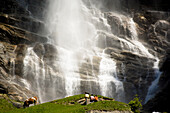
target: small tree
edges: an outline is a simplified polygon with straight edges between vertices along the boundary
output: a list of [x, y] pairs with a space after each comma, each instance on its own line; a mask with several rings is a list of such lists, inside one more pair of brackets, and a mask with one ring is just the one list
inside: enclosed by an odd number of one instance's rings
[[138, 95], [135, 95], [135, 98], [128, 103], [128, 104], [131, 108], [131, 110], [135, 113], [140, 113], [140, 111], [142, 107], [141, 101], [139, 99]]

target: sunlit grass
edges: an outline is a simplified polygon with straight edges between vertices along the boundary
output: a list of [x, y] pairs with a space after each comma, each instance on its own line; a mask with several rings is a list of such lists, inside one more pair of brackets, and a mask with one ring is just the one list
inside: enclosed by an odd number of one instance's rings
[[57, 100], [50, 102], [45, 103], [38, 105], [29, 107], [29, 108], [24, 109], [22, 108], [18, 109], [14, 107], [5, 100], [1, 100], [2, 105], [1, 103], [0, 107], [1, 106], [0, 112], [3, 113], [7, 112], [10, 113], [83, 113], [91, 110], [110, 111], [116, 110], [121, 111], [130, 111], [130, 107], [126, 104], [121, 102], [115, 101], [113, 101], [114, 99], [101, 96], [97, 96], [100, 98], [104, 98], [111, 101], [101, 101], [92, 103], [88, 105], [82, 105], [77, 102], [79, 100], [84, 98], [84, 96], [82, 93], [81, 95], [77, 95], [69, 97], [62, 99]]

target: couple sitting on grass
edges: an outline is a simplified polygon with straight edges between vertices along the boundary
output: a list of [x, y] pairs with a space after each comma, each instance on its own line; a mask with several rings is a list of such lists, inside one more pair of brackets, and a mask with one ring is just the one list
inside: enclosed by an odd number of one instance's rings
[[[98, 98], [96, 94], [94, 97], [92, 93], [90, 97], [90, 102], [97, 102], [98, 100]], [[85, 92], [85, 93], [86, 105], [87, 103], [87, 98], [89, 98], [89, 93]]]
[[97, 102], [98, 100], [98, 98], [96, 94], [94, 97], [92, 93], [90, 97], [90, 102]]

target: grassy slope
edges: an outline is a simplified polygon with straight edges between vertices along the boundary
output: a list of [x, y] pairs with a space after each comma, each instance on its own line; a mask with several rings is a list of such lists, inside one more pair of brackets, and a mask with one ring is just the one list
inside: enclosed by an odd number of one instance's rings
[[[113, 110], [126, 111], [130, 111], [130, 107], [126, 104], [121, 102], [113, 101], [101, 101], [89, 104], [90, 105], [81, 105], [77, 103], [77, 100], [84, 98], [84, 95], [74, 95], [76, 96], [69, 97], [62, 99], [57, 100], [50, 102], [39, 105], [34, 106], [24, 109], [18, 109], [13, 107], [7, 103], [6, 102], [2, 102], [5, 103], [1, 106], [6, 106], [6, 108], [2, 108], [2, 112], [4, 113], [5, 109], [9, 109], [7, 111], [7, 112], [12, 113], [84, 113], [85, 111], [94, 110], [109, 110], [109, 111]], [[72, 105], [70, 105], [70, 103], [75, 103]], [[12, 107], [10, 107], [8, 108], [8, 105]], [[1, 113], [1, 108], [0, 111]], [[104, 98], [106, 98], [105, 96]]]
[[0, 99], [0, 113], [10, 112], [8, 111], [12, 110], [16, 110], [18, 108], [16, 108], [10, 103], [5, 99]]

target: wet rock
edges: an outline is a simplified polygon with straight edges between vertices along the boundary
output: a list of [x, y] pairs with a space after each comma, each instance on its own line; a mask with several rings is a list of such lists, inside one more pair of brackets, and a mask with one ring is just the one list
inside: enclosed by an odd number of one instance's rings
[[[126, 27], [127, 23], [124, 23], [123, 25], [122, 21], [118, 15], [114, 13], [106, 13], [107, 15], [107, 20], [109, 25], [111, 25], [112, 31], [112, 33], [119, 36], [120, 35], [127, 35], [125, 34], [129, 31], [126, 31], [129, 29], [126, 29]], [[127, 18], [122, 16], [124, 15], [121, 15], [125, 20]]]
[[96, 78], [88, 78], [88, 82], [87, 80], [82, 80], [81, 83], [83, 85], [80, 86], [81, 92], [89, 91], [91, 94], [100, 94], [101, 92], [100, 93], [100, 88], [99, 84], [98, 84], [94, 81], [92, 80]]
[[[42, 1], [36, 0], [29, 0], [27, 1], [26, 2], [27, 6], [27, 10], [30, 11], [32, 16], [38, 18], [42, 20], [43, 18], [44, 20], [44, 16], [47, 14], [46, 10], [48, 9], [46, 9], [48, 5], [49, 1], [45, 0], [40, 0]], [[18, 0], [20, 1], [22, 0]]]
[[165, 57], [163, 62], [161, 66], [160, 67], [160, 71], [162, 72], [159, 82], [160, 91], [155, 95], [155, 97], [148, 101], [143, 107], [144, 112], [150, 112], [154, 111], [165, 112], [163, 111], [169, 112], [170, 110], [168, 104], [170, 100], [169, 96], [170, 92], [169, 90], [170, 86], [170, 75], [169, 77], [170, 71], [169, 72], [170, 64], [170, 55], [169, 51], [170, 52], [168, 48], [167, 50], [166, 57]]
[[[99, 70], [100, 62], [102, 58], [98, 56], [94, 56], [91, 58], [85, 58], [81, 65], [80, 64], [79, 73], [83, 75], [82, 77], [86, 76], [90, 76], [93, 77], [99, 75]], [[88, 79], [88, 78], [89, 77], [85, 78]]]
[[169, 42], [169, 38], [167, 37], [170, 24], [169, 23], [169, 22], [162, 20], [160, 20], [156, 22], [153, 27], [151, 27], [149, 32], [151, 33], [148, 33], [149, 43], [153, 45], [155, 50], [159, 53], [161, 54], [165, 53], [166, 49], [167, 48], [168, 48], [170, 44]]
[[22, 76], [23, 72], [24, 62], [23, 63], [27, 50], [28, 46], [24, 44], [21, 44], [17, 45], [17, 47], [15, 51], [16, 56], [15, 63], [15, 74]]
[[36, 33], [42, 33], [38, 31], [40, 31], [40, 29], [46, 29], [43, 27], [45, 27], [44, 23], [41, 21], [37, 19], [23, 15], [14, 15], [4, 14], [0, 14], [0, 22], [10, 25], [20, 28], [21, 28], [28, 31]]
[[58, 56], [57, 58], [58, 51], [56, 47], [50, 44], [44, 44], [45, 53], [44, 54], [44, 60], [47, 64], [52, 65], [54, 65], [55, 62], [53, 61], [57, 60]]
[[38, 58], [42, 58], [45, 53], [45, 49], [43, 44], [39, 43], [37, 43], [34, 47], [33, 49], [35, 53], [40, 57]]
[[7, 14], [20, 14], [29, 15], [29, 12], [24, 9], [24, 8], [20, 6], [18, 2], [15, 0], [7, 0], [5, 1], [0, 1], [0, 5], [1, 9], [0, 7], [0, 12]]
[[[123, 51], [117, 59], [122, 60], [118, 62], [117, 61], [118, 76], [121, 81], [124, 81], [125, 95], [127, 92], [127, 94], [134, 95], [135, 93], [139, 94], [142, 99], [144, 99], [146, 95], [147, 89], [147, 88], [151, 83], [154, 79], [153, 77], [154, 73], [154, 69], [152, 68], [154, 64], [152, 64], [156, 61], [153, 59], [148, 59], [148, 58], [144, 56], [140, 56], [136, 54], [130, 52], [124, 51]], [[127, 101], [130, 101], [132, 96], [129, 96], [127, 95]], [[130, 89], [132, 90], [127, 90], [125, 89]], [[143, 93], [140, 92], [144, 91], [143, 92]]]
[[98, 37], [98, 47], [103, 49], [109, 47], [116, 49], [120, 49], [118, 50], [122, 49], [120, 45], [120, 40], [116, 37], [112, 35], [102, 34]]
[[1, 35], [0, 33], [1, 41], [2, 41], [13, 44], [29, 44], [37, 42], [42, 42], [42, 43], [47, 41], [47, 38], [43, 37], [33, 33], [31, 33], [22, 29], [16, 27], [10, 26], [12, 25], [2, 24], [1, 22], [0, 27]]
[[170, 42], [170, 29], [168, 29], [166, 37], [167, 37], [168, 42]]
[[159, 31], [159, 29], [166, 30], [166, 32], [169, 28], [170, 30], [170, 23], [164, 20], [159, 20], [155, 23], [156, 29], [154, 29]]
[[7, 86], [4, 84], [0, 84], [0, 93], [3, 94], [7, 94], [8, 92]]
[[14, 61], [15, 57], [15, 53], [14, 52], [16, 48], [16, 45], [14, 45], [6, 43], [0, 43], [1, 52], [0, 55], [0, 66], [4, 69], [3, 73], [5, 71], [6, 72], [10, 72], [10, 70], [11, 62]]
[[8, 95], [10, 99], [18, 101], [25, 101], [23, 100], [28, 99], [26, 98], [32, 96], [36, 95], [27, 89], [16, 84], [13, 84], [5, 80], [1, 81], [3, 80], [0, 80], [0, 88], [3, 89], [3, 92], [1, 93], [6, 94]]
[[168, 17], [168, 12], [161, 11], [155, 10], [147, 10], [145, 14], [146, 18], [147, 18], [151, 21], [149, 22], [153, 22], [153, 23], [157, 21], [158, 20], [166, 20], [169, 16]]

